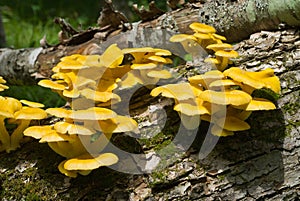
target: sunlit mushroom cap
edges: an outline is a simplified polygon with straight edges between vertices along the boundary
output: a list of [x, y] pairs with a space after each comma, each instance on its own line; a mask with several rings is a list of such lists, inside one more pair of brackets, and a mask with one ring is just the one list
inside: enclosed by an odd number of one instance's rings
[[45, 143], [58, 142], [71, 141], [74, 139], [69, 135], [61, 134], [56, 132], [53, 132], [46, 134], [42, 136], [39, 142], [41, 143]]
[[121, 99], [118, 95], [111, 92], [103, 91], [105, 92], [100, 91], [96, 91], [89, 88], [85, 88], [85, 89], [80, 90], [80, 94], [86, 98], [92, 100], [102, 102], [106, 102], [110, 100], [114, 99], [114, 101], [120, 101]]
[[32, 127], [28, 127], [24, 132], [24, 135], [30, 137], [32, 137], [36, 139], [40, 139], [45, 135], [52, 133], [54, 133], [57, 131], [53, 130], [53, 126], [30, 126]]
[[236, 108], [242, 109], [248, 111], [265, 110], [272, 110], [276, 109], [276, 107], [273, 102], [270, 101], [266, 99], [262, 98], [253, 98], [248, 104], [239, 106]]
[[266, 69], [261, 71], [255, 72], [247, 72], [247, 76], [248, 75], [254, 79], [259, 80], [264, 83], [266, 88], [270, 88], [272, 90], [276, 93], [279, 93], [281, 89], [280, 82], [279, 78], [278, 77], [274, 75], [274, 70], [270, 68], [268, 68]]
[[232, 79], [236, 81], [250, 86], [256, 89], [260, 89], [264, 87], [266, 85], [261, 81], [256, 79], [250, 76], [249, 76], [248, 72], [237, 67], [231, 67], [223, 72], [224, 75], [231, 78]]
[[96, 126], [101, 129], [99, 130], [105, 133], [116, 133], [133, 131], [134, 132], [138, 132], [138, 125], [136, 121], [129, 117], [119, 115], [111, 119], [106, 120], [102, 120], [98, 121], [99, 125], [93, 125]]
[[96, 169], [102, 166], [109, 166], [114, 164], [118, 162], [118, 158], [115, 154], [111, 153], [104, 153], [94, 157], [89, 154], [82, 155], [76, 158], [74, 158], [67, 160], [64, 164], [64, 168], [67, 170], [91, 170]]
[[223, 41], [227, 40], [226, 39], [226, 37], [220, 35], [215, 33], [212, 34], [212, 35], [214, 38], [215, 39]]
[[25, 119], [29, 120], [34, 119], [43, 119], [47, 117], [47, 114], [43, 109], [37, 108], [23, 107], [22, 109], [14, 113], [16, 119]]
[[234, 50], [227, 51], [223, 50], [219, 50], [215, 52], [216, 57], [217, 56], [229, 58], [235, 58], [239, 56], [238, 52], [237, 52]]
[[117, 116], [117, 114], [113, 111], [109, 109], [105, 108], [97, 107], [91, 107], [86, 110], [82, 110], [72, 111], [70, 115], [70, 118], [78, 120], [103, 120], [113, 118]]
[[0, 78], [0, 91], [5, 91], [3, 90], [10, 88], [8, 86], [4, 85], [6, 83], [6, 79], [5, 81], [1, 75]]
[[215, 122], [218, 126], [229, 131], [241, 131], [250, 129], [250, 125], [246, 122], [236, 117], [232, 116], [225, 116], [227, 117], [220, 118]]
[[188, 40], [198, 41], [197, 40], [197, 38], [195, 36], [186, 34], [176, 34], [178, 35], [173, 35], [170, 39], [171, 42], [182, 42]]
[[42, 80], [38, 82], [38, 86], [39, 84], [40, 86], [56, 90], [64, 90], [66, 87], [66, 85], [62, 84], [60, 84], [51, 80]]
[[22, 108], [22, 104], [16, 99], [9, 97], [3, 97], [1, 98], [0, 99], [0, 116], [3, 116], [9, 118], [14, 118], [14, 113]]
[[212, 44], [205, 47], [208, 49], [210, 49], [214, 51], [215, 52], [219, 51], [220, 50], [229, 50], [233, 48], [234, 47], [230, 44], [224, 43], [220, 43], [216, 44]]
[[151, 71], [147, 73], [147, 76], [155, 78], [166, 79], [168, 79], [172, 77], [172, 75], [169, 71], [165, 70], [151, 70]]
[[179, 112], [188, 116], [192, 116], [206, 114], [210, 114], [210, 109], [206, 106], [208, 105], [203, 103], [205, 102], [201, 99], [197, 98], [196, 99], [182, 102], [183, 103], [179, 103], [174, 106], [174, 110]]
[[77, 171], [70, 171], [65, 169], [64, 166], [64, 165], [67, 160], [65, 160], [61, 162], [58, 166], [58, 170], [63, 174], [67, 176], [72, 178], [76, 178], [77, 176]]
[[138, 63], [136, 64], [132, 64], [131, 67], [133, 69], [139, 70], [148, 69], [152, 69], [157, 67], [157, 64], [153, 63]]
[[208, 88], [209, 84], [214, 81], [223, 79], [224, 77], [223, 73], [221, 71], [215, 70], [210, 71], [205, 73], [206, 74], [196, 75], [188, 78], [189, 82], [195, 84], [201, 84], [203, 87]]
[[87, 128], [81, 125], [75, 124], [77, 123], [62, 122], [58, 122], [54, 124], [54, 129], [59, 133], [64, 134], [68, 134], [72, 135], [74, 134], [87, 135], [91, 135], [95, 133], [97, 131], [95, 131], [91, 128]]
[[237, 106], [247, 104], [252, 100], [252, 97], [247, 93], [243, 91], [239, 90], [219, 91], [205, 90], [200, 94], [199, 98], [203, 99], [205, 101], [212, 103], [223, 105], [229, 105], [229, 104]]
[[46, 112], [51, 115], [61, 118], [70, 118], [71, 112], [73, 111], [62, 108], [49, 108], [45, 110], [47, 111]]
[[118, 66], [122, 63], [124, 56], [124, 55], [121, 49], [117, 47], [117, 44], [112, 44], [112, 45], [108, 47], [105, 51], [100, 57], [100, 66], [106, 66], [104, 67], [114, 68]]
[[181, 100], [194, 99], [195, 97], [195, 96], [191, 87], [188, 83], [180, 83], [176, 84], [170, 84], [154, 88], [151, 92], [150, 94], [153, 96], [157, 96], [160, 94], [165, 97], [172, 98], [173, 98], [180, 101]]
[[196, 22], [195, 22], [191, 24], [190, 23], [189, 27], [196, 32], [203, 33], [215, 33], [216, 31], [216, 29], [214, 27], [204, 24]]
[[30, 107], [39, 108], [45, 107], [44, 106], [44, 104], [36, 102], [25, 100], [20, 100], [21, 103]]
[[210, 88], [215, 87], [226, 87], [235, 86], [239, 86], [240, 84], [239, 82], [232, 80], [228, 79], [224, 79], [222, 80], [217, 80], [210, 83], [209, 86]]

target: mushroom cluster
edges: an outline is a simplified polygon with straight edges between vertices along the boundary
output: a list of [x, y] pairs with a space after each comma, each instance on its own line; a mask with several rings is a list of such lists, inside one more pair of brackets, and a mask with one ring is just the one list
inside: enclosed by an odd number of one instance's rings
[[[40, 107], [44, 107], [44, 105], [40, 103], [33, 102], [25, 100], [18, 100], [14, 98], [0, 96], [0, 152], [4, 151], [9, 152], [15, 150], [20, 147], [20, 145], [24, 140], [23, 131], [30, 126], [31, 120], [38, 120], [46, 118], [48, 114]], [[5, 80], [0, 76], [0, 92], [8, 88], [5, 84]]]
[[213, 64], [218, 70], [222, 71], [227, 68], [228, 64], [232, 63], [230, 59], [238, 57], [238, 53], [234, 50], [233, 51], [233, 46], [227, 43], [223, 43], [226, 39], [225, 37], [220, 35], [216, 34], [216, 29], [208, 25], [196, 22], [193, 23], [188, 26], [194, 31], [194, 35], [184, 34], [178, 34], [171, 37], [170, 40], [172, 42], [180, 42], [184, 48], [188, 53], [194, 53], [199, 50], [192, 47], [199, 45], [208, 51], [213, 51], [214, 55], [209, 57], [204, 60], [205, 62]]
[[257, 89], [261, 89], [266, 88], [271, 90], [276, 93], [280, 93], [280, 83], [278, 77], [274, 75], [274, 71], [271, 69], [266, 69], [259, 72], [248, 72], [237, 67], [233, 67], [222, 72], [218, 70], [213, 70], [206, 73], [188, 78], [189, 83], [185, 83], [171, 84], [157, 87], [151, 91], [151, 96], [158, 96], [160, 93], [162, 96], [175, 99], [175, 103], [174, 110], [178, 111], [182, 119], [183, 125], [189, 129], [194, 129], [198, 127], [200, 120], [212, 122], [211, 133], [218, 136], [228, 136], [233, 135], [235, 131], [242, 131], [250, 128], [249, 124], [245, 121], [250, 115], [252, 111], [261, 110], [272, 110], [277, 108], [274, 103], [268, 99], [252, 97], [252, 92]]
[[89, 174], [94, 169], [104, 166], [109, 166], [117, 163], [118, 157], [112, 153], [102, 153], [102, 151], [108, 143], [112, 133], [119, 132], [125, 132], [137, 129], [137, 123], [132, 119], [130, 117], [120, 116], [110, 109], [98, 107], [92, 107], [84, 110], [70, 110], [62, 108], [47, 108], [46, 113], [63, 119], [54, 124], [45, 126], [32, 126], [24, 131], [24, 135], [32, 137], [39, 140], [40, 143], [46, 143], [58, 154], [66, 158], [66, 160], [62, 161], [58, 166], [59, 171], [67, 176], [75, 178], [78, 174], [85, 175]]
[[52, 79], [41, 80], [38, 84], [44, 87], [50, 88], [55, 91], [63, 97], [69, 102], [70, 109], [60, 108], [49, 108], [45, 111], [50, 115], [61, 119], [53, 125], [41, 126], [34, 126], [25, 130], [24, 135], [38, 139], [42, 143], [47, 143], [57, 153], [66, 158], [66, 159], [59, 164], [58, 168], [60, 172], [70, 177], [77, 177], [78, 173], [86, 176], [92, 170], [102, 166], [107, 166], [115, 164], [118, 160], [118, 156], [112, 153], [103, 153], [104, 147], [108, 144], [109, 140], [113, 133], [134, 132], [138, 132], [138, 125], [131, 117], [119, 115], [111, 109], [113, 104], [116, 110], [115, 104], [121, 101], [121, 97], [114, 93], [118, 89], [125, 89], [130, 88], [136, 85], [152, 85], [157, 83], [161, 79], [166, 79], [171, 77], [171, 73], [163, 69], [164, 65], [173, 62], [167, 57], [172, 54], [167, 50], [149, 47], [120, 49], [115, 43], [107, 48], [102, 55], [81, 55], [77, 54], [64, 57], [61, 60], [53, 69]]

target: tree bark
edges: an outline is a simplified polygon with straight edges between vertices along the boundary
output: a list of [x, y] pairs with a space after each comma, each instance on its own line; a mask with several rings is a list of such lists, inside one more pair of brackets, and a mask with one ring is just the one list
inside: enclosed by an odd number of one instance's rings
[[[183, 33], [192, 32], [188, 27], [191, 22], [199, 21], [213, 26], [217, 28], [219, 34], [222, 34], [228, 38], [228, 42], [236, 42], [246, 38], [252, 33], [262, 30], [272, 30], [277, 29], [280, 23], [284, 23], [288, 26], [300, 26], [300, 2], [296, 0], [288, 0], [284, 1], [278, 0], [261, 1], [255, 0], [247, 0], [230, 2], [223, 0], [208, 1], [204, 4], [196, 3], [189, 4], [184, 8], [166, 13], [158, 18], [151, 21], [135, 23], [131, 26], [136, 28], [128, 31], [124, 35], [135, 35], [142, 32], [146, 29], [159, 29], [163, 28], [167, 30], [176, 31]], [[24, 68], [17, 63], [10, 61], [24, 60], [28, 60], [27, 55], [31, 55], [31, 51], [35, 52], [38, 50], [21, 50], [29, 52], [26, 54], [20, 54], [20, 50], [5, 52], [5, 49], [0, 51], [0, 64], [1, 68], [14, 68], [17, 70], [10, 70], [11, 75], [7, 77], [7, 70], [0, 70], [0, 75], [5, 77], [9, 83], [19, 83], [34, 82], [35, 78], [48, 77], [51, 75], [51, 69], [59, 60], [63, 56], [78, 53], [90, 53], [96, 45], [103, 49], [102, 45], [103, 41], [120, 33], [121, 30], [107, 32], [100, 29], [94, 29], [70, 38], [68, 42], [45, 49], [38, 55], [33, 63], [31, 62]], [[25, 72], [21, 72], [24, 76], [20, 77], [20, 71], [25, 70]], [[9, 60], [2, 58], [5, 54]], [[27, 77], [33, 74], [31, 80]], [[90, 47], [92, 50], [88, 51]], [[100, 53], [96, 51], [93, 53]]]
[[[249, 120], [251, 130], [243, 132], [237, 132], [234, 136], [221, 138], [209, 154], [200, 152], [204, 137], [208, 137], [213, 141], [218, 139], [206, 133], [208, 124], [201, 124], [193, 144], [187, 153], [177, 154], [171, 148], [160, 164], [169, 164], [163, 168], [148, 174], [135, 175], [118, 172], [107, 168], [102, 168], [95, 170], [88, 176], [81, 176], [75, 179], [66, 178], [58, 172], [57, 165], [64, 159], [55, 153], [45, 144], [40, 144], [35, 141], [28, 142], [20, 149], [12, 153], [1, 153], [0, 168], [1, 195], [5, 199], [74, 200], [129, 200], [133, 201], [152, 200], [269, 200], [297, 200], [300, 195], [300, 168], [299, 164], [300, 152], [300, 134], [299, 130], [300, 114], [299, 100], [300, 88], [300, 31], [293, 29], [271, 31], [264, 31], [258, 32], [250, 36], [250, 39], [241, 41], [234, 46], [240, 54], [240, 58], [235, 61], [236, 65], [253, 71], [272, 67], [281, 80], [282, 93], [278, 103], [278, 109], [273, 111], [254, 112]], [[96, 37], [80, 45], [55, 47], [51, 49], [44, 49], [39, 52], [35, 49], [29, 50], [20, 50], [16, 55], [25, 54], [24, 58], [31, 58], [29, 65], [38, 67], [26, 75], [30, 75], [35, 72], [36, 77], [49, 76], [51, 67], [56, 63], [61, 56], [77, 52], [84, 53], [88, 50], [101, 52], [108, 44]], [[174, 113], [168, 114], [172, 120], [171, 124], [157, 136], [148, 136], [157, 128], [155, 127], [146, 128], [148, 124], [144, 124], [145, 134], [149, 137], [151, 142], [139, 140], [144, 151], [149, 157], [148, 166], [153, 165], [156, 152], [169, 144], [174, 137], [174, 131], [179, 120]], [[156, 25], [162, 17], [152, 22], [139, 23], [137, 33], [145, 27]], [[190, 17], [174, 18], [183, 24], [196, 20]], [[190, 13], [188, 8], [172, 13], [183, 12]], [[130, 33], [126, 33], [117, 40], [123, 40]], [[187, 146], [183, 141], [176, 143], [182, 147]], [[189, 66], [186, 70], [192, 71], [198, 68]], [[129, 142], [128, 138], [121, 138], [120, 142]], [[9, 54], [2, 52], [1, 56], [7, 58]], [[159, 126], [150, 120], [150, 126]], [[125, 166], [129, 163], [121, 163], [120, 166]], [[100, 44], [98, 48], [92, 44]], [[186, 131], [187, 138], [191, 136]], [[22, 62], [21, 66], [28, 66]], [[159, 38], [159, 34], [153, 38]], [[158, 102], [153, 105], [159, 106]], [[238, 1], [243, 3], [248, 1]]]

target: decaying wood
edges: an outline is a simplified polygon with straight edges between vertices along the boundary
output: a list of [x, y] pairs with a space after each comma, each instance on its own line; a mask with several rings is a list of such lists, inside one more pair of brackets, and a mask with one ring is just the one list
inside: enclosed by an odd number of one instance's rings
[[[139, 22], [131, 24], [134, 29], [125, 32], [133, 35], [147, 29], [163, 29], [186, 33], [190, 32], [188, 25], [192, 22], [199, 21], [213, 26], [217, 28], [219, 34], [223, 34], [228, 38], [228, 42], [238, 41], [247, 37], [252, 33], [262, 30], [269, 30], [278, 28], [279, 24], [283, 23], [289, 26], [300, 26], [300, 2], [296, 0], [291, 0], [283, 1], [279, 0], [261, 1], [255, 0], [233, 1], [218, 0], [214, 1], [207, 1], [204, 3], [199, 2], [187, 4], [184, 8], [166, 13], [159, 17], [153, 20], [145, 22]], [[1, 59], [0, 64], [1, 68], [14, 68], [15, 70], [8, 71], [15, 74], [8, 76], [5, 70], [0, 70], [1, 74], [11, 83], [20, 83], [33, 82], [35, 78], [48, 77], [51, 73], [51, 69], [59, 60], [63, 56], [78, 53], [83, 53], [86, 48], [94, 47], [97, 45], [101, 47], [102, 42], [108, 38], [118, 34], [125, 28], [114, 30], [120, 25], [127, 22], [120, 13], [116, 12], [108, 1], [107, 5], [103, 10], [98, 22], [100, 28], [95, 28], [76, 34], [61, 44], [48, 48], [44, 49], [34, 62], [26, 62], [30, 64], [24, 68], [20, 67], [18, 63], [10, 61], [25, 60], [29, 58], [21, 58], [23, 54], [18, 50], [9, 50], [9, 53], [5, 53], [6, 50], [1, 50], [1, 54], [9, 55], [10, 60]], [[28, 70], [21, 73], [27, 76], [25, 80], [18, 76], [21, 70]], [[21, 52], [32, 51], [36, 50], [28, 50], [24, 49]], [[34, 75], [30, 80], [27, 75]], [[11, 78], [15, 79], [9, 80]]]
[[[133, 175], [102, 168], [95, 170], [88, 176], [81, 176], [75, 179], [68, 179], [58, 172], [57, 165], [64, 159], [49, 149], [46, 144], [40, 144], [35, 141], [24, 144], [22, 148], [13, 153], [1, 153], [0, 167], [3, 199], [14, 199], [19, 200], [33, 195], [40, 199], [51, 200], [128, 200], [132, 201], [169, 200], [181, 201], [192, 200], [240, 200], [244, 201], [253, 200], [297, 200], [300, 195], [300, 168], [299, 163], [300, 151], [300, 134], [299, 130], [300, 114], [299, 102], [300, 86], [300, 31], [291, 29], [270, 32], [264, 31], [253, 34], [249, 39], [236, 44], [235, 48], [242, 56], [236, 61], [236, 65], [252, 70], [273, 68], [280, 79], [282, 88], [282, 93], [278, 103], [278, 109], [271, 111], [254, 112], [248, 121], [251, 126], [251, 130], [243, 132], [237, 132], [234, 136], [221, 138], [212, 151], [205, 157], [199, 152], [204, 137], [209, 136], [206, 132], [208, 124], [202, 124], [199, 129], [196, 140], [187, 153], [180, 155], [168, 149], [165, 160], [168, 165], [164, 168], [149, 174]], [[173, 126], [165, 130], [161, 137], [153, 136], [154, 144], [140, 143], [149, 157], [148, 167], [155, 166], [155, 153], [162, 149], [172, 137], [168, 134]], [[160, 122], [151, 121], [151, 118], [143, 117], [150, 120], [148, 124], [144, 123], [145, 135], [149, 135]], [[130, 168], [127, 163], [119, 163], [119, 166]], [[129, 140], [120, 139], [125, 145]], [[170, 114], [173, 120], [178, 119]], [[28, 191], [23, 190], [25, 186]], [[187, 131], [187, 138], [190, 137]], [[133, 149], [131, 153], [136, 153]]]

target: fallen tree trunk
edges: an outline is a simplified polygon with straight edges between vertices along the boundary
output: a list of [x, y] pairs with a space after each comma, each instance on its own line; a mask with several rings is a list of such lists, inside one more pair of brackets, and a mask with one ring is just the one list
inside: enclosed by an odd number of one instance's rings
[[[58, 172], [57, 165], [64, 159], [51, 151], [47, 145], [32, 141], [25, 144], [22, 148], [12, 153], [1, 153], [0, 170], [0, 177], [3, 199], [82, 200], [215, 200], [295, 200], [299, 197], [300, 185], [299, 147], [300, 141], [299, 123], [300, 119], [299, 113], [300, 73], [300, 34], [298, 30], [287, 29], [270, 32], [262, 31], [250, 36], [250, 40], [241, 41], [235, 45], [241, 56], [236, 65], [253, 70], [264, 69], [268, 67], [273, 68], [280, 79], [282, 87], [282, 95], [278, 102], [278, 109], [274, 111], [255, 112], [249, 120], [252, 129], [245, 132], [239, 132], [231, 137], [221, 138], [216, 146], [209, 155], [203, 157], [200, 152], [207, 125], [201, 125], [197, 137], [189, 152], [179, 155], [175, 153], [159, 162], [169, 164], [162, 169], [144, 175], [134, 175], [103, 168], [93, 171], [89, 176], [81, 176], [75, 179], [66, 178]], [[42, 50], [37, 55], [30, 50], [26, 57], [37, 58], [38, 68], [35, 77], [48, 77], [51, 73], [51, 69], [61, 56], [74, 53], [101, 52], [102, 46], [108, 45], [103, 42], [99, 46], [101, 38], [96, 37], [81, 45], [56, 47]], [[141, 140], [140, 143], [146, 154], [150, 154], [148, 167], [154, 166], [156, 161], [154, 152], [170, 144], [171, 134], [174, 124], [157, 136], [152, 136], [151, 144]], [[167, 150], [167, 157], [175, 150]], [[129, 143], [126, 137], [120, 141]], [[135, 27], [145, 26], [146, 23], [142, 23]], [[127, 163], [121, 163], [120, 166], [126, 167]], [[18, 52], [24, 54], [27, 50]], [[159, 34], [154, 38], [159, 39]], [[172, 116], [175, 120], [179, 117]]]
[[[159, 17], [150, 21], [131, 24], [134, 29], [128, 30], [123, 37], [131, 36], [137, 40], [137, 35], [142, 33], [149, 29], [165, 29], [174, 32], [188, 33], [191, 30], [187, 27], [191, 22], [199, 21], [216, 27], [219, 33], [224, 35], [228, 38], [228, 42], [239, 41], [246, 38], [252, 33], [262, 30], [276, 30], [281, 22], [289, 26], [300, 26], [300, 2], [296, 0], [290, 0], [286, 1], [276, 0], [266, 1], [250, 0], [229, 2], [224, 0], [208, 1], [204, 4], [196, 3], [187, 4], [184, 8], [166, 13]], [[103, 51], [102, 43], [109, 38], [121, 33], [121, 30], [102, 29], [95, 28], [82, 33], [76, 34], [67, 40], [53, 47], [49, 47], [45, 45], [45, 49], [24, 49], [18, 50], [0, 49], [0, 76], [3, 76], [9, 83], [14, 84], [22, 83], [23, 84], [36, 82], [34, 81], [43, 77], [48, 77], [52, 74], [51, 70], [62, 56], [78, 53], [83, 54], [99, 53]], [[161, 35], [156, 38], [150, 38], [145, 35], [144, 39], [153, 40], [148, 43], [155, 44], [160, 38], [166, 36]], [[122, 36], [118, 38], [122, 40]], [[117, 43], [122, 41], [114, 41]]]

